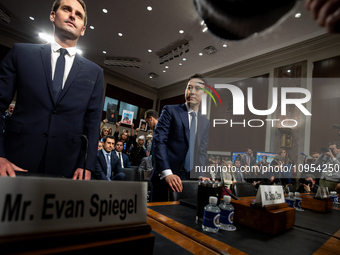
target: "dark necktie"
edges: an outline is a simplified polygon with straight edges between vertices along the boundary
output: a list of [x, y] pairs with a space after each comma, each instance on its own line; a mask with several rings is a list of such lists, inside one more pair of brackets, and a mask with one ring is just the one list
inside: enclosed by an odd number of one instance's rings
[[65, 66], [65, 54], [67, 54], [67, 50], [62, 48], [60, 50], [60, 55], [57, 60], [54, 75], [53, 83], [53, 87], [54, 97], [56, 101], [62, 88], [64, 74]]
[[195, 119], [196, 113], [194, 112], [190, 112], [191, 117], [192, 116], [190, 128], [190, 136], [189, 145], [189, 149], [186, 156], [185, 161], [184, 167], [187, 172], [189, 172], [194, 165], [194, 150], [195, 146], [196, 130], [196, 117]]
[[124, 165], [123, 165], [121, 152], [119, 152], [119, 159], [121, 163], [122, 168], [124, 168]]

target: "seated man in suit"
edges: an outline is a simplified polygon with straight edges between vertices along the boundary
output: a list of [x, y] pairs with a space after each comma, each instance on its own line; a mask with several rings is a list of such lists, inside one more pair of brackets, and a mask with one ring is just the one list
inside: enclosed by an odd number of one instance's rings
[[103, 149], [97, 152], [96, 164], [94, 174], [94, 178], [100, 180], [125, 180], [126, 178], [125, 174], [122, 172], [122, 168], [118, 158], [115, 153], [112, 152], [114, 148], [115, 142], [114, 137], [112, 136], [105, 136], [103, 139]]
[[116, 143], [115, 149], [115, 153], [120, 160], [121, 166], [123, 168], [130, 168], [130, 165], [128, 156], [122, 152], [124, 146], [122, 141], [118, 140]]

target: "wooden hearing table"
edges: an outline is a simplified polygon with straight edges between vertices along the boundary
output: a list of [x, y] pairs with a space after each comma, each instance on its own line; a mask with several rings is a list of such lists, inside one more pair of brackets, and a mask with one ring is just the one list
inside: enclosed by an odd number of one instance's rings
[[[229, 232], [221, 230], [217, 234], [204, 232], [201, 228], [201, 223], [195, 222], [196, 210], [180, 204], [180, 202], [162, 202], [160, 203], [148, 203], [147, 216], [147, 223], [151, 226], [153, 230], [169, 240], [169, 242], [181, 247], [190, 254], [274, 254], [324, 254], [339, 254], [340, 248], [340, 240], [326, 235], [295, 227], [277, 235], [266, 234], [242, 225], [235, 224], [237, 230], [233, 232]], [[296, 220], [295, 225], [313, 229], [323, 232], [329, 232], [340, 239], [340, 212], [337, 207], [331, 212], [324, 213], [307, 210], [300, 212], [296, 212]], [[249, 198], [240, 198], [243, 200], [249, 200], [249, 204], [253, 201], [254, 197]], [[166, 254], [171, 254], [171, 246], [166, 247], [170, 253]], [[155, 248], [157, 245], [157, 237], [156, 235]], [[238, 216], [235, 214], [234, 219]]]

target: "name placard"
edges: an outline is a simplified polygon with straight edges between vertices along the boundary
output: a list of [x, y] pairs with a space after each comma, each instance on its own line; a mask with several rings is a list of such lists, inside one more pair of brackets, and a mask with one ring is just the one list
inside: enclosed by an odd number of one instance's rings
[[276, 204], [285, 203], [284, 193], [283, 190], [282, 186], [278, 185], [260, 185], [256, 196], [255, 203], [260, 204], [263, 206]]
[[31, 233], [92, 227], [96, 227], [142, 223], [146, 222], [147, 187], [147, 183], [143, 182], [95, 181], [96, 180], [86, 181], [62, 179], [27, 177], [18, 177], [14, 178], [6, 177], [0, 177], [0, 236], [15, 234]]

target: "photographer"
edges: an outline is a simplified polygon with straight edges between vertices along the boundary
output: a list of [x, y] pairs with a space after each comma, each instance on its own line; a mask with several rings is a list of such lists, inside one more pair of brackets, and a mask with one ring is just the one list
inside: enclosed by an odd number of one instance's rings
[[329, 143], [329, 144], [328, 148], [322, 148], [321, 150], [322, 154], [318, 157], [315, 163], [321, 165], [322, 173], [321, 178], [319, 183], [321, 188], [322, 187], [328, 187], [329, 191], [334, 191], [337, 185], [340, 181], [340, 143], [337, 141], [336, 141]]
[[319, 186], [318, 186], [315, 181], [315, 177], [316, 176], [308, 174], [310, 175], [306, 175], [306, 177], [300, 184], [299, 189], [298, 187], [298, 192], [303, 193], [316, 193]]

